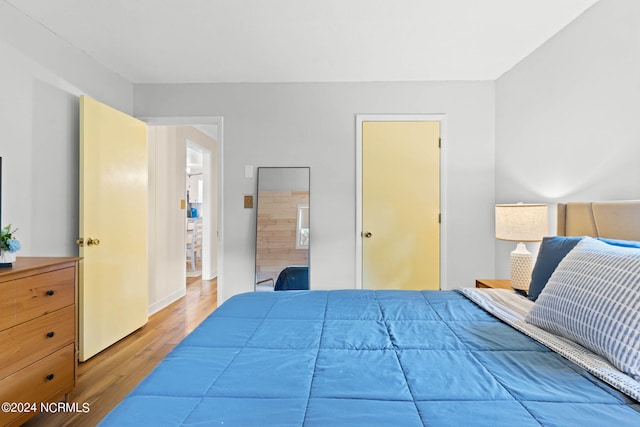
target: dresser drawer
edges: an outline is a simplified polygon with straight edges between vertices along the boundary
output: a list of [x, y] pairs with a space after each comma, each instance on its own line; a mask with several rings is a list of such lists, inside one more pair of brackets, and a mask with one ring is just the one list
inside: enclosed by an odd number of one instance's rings
[[0, 379], [5, 377], [70, 343], [74, 343], [75, 335], [75, 306], [69, 306], [0, 332]]
[[[31, 403], [45, 401], [50, 397], [70, 391], [74, 385], [74, 371], [75, 367], [74, 358], [75, 353], [74, 345], [70, 344], [62, 349], [0, 381], [0, 402]], [[6, 413], [0, 412], [0, 425], [4, 425], [22, 414], [16, 413]]]
[[15, 280], [16, 290], [16, 323], [21, 323], [70, 305], [74, 304], [75, 300], [75, 268], [65, 268], [35, 275]]
[[15, 300], [16, 294], [14, 281], [0, 283], [0, 331], [14, 325], [15, 323]]

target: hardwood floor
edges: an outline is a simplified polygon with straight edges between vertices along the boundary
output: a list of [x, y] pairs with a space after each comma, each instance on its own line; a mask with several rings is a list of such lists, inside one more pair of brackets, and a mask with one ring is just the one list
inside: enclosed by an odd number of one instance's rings
[[45, 414], [41, 413], [24, 424], [25, 427], [94, 426], [144, 378], [176, 344], [205, 319], [217, 307], [217, 280], [203, 281], [198, 278], [187, 278], [187, 295], [151, 316], [147, 325], [85, 362], [78, 364], [78, 375], [76, 387], [70, 397], [69, 402], [78, 404], [80, 410], [86, 402], [89, 406], [89, 412]]

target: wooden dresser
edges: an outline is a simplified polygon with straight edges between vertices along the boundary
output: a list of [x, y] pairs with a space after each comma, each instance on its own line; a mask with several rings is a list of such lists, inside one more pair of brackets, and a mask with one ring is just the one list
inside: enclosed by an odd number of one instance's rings
[[0, 404], [9, 403], [13, 408], [4, 405], [0, 413], [0, 426], [21, 424], [40, 411], [40, 402], [50, 402], [60, 400], [75, 387], [77, 360], [77, 297], [78, 257], [18, 257], [12, 268], [0, 268]]

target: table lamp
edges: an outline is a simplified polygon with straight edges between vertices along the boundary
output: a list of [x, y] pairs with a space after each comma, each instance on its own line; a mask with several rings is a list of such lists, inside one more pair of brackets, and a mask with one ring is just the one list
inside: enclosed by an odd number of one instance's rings
[[516, 290], [528, 291], [531, 279], [532, 265], [532, 254], [528, 251], [524, 242], [539, 242], [548, 232], [548, 204], [519, 204], [498, 204], [495, 208], [495, 216], [496, 238], [502, 240], [518, 242], [516, 249], [511, 252], [510, 261], [511, 287]]

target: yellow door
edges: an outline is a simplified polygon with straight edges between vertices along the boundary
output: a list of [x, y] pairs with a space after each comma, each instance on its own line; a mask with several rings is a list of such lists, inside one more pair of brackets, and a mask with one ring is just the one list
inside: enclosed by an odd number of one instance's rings
[[80, 237], [83, 241], [80, 247], [79, 309], [79, 360], [84, 361], [147, 323], [148, 280], [147, 237], [148, 163], [146, 125], [142, 122], [83, 95], [80, 100]]
[[440, 220], [439, 139], [440, 133], [439, 122], [366, 122], [362, 124], [362, 270], [363, 287], [369, 289], [439, 289], [440, 239]]

